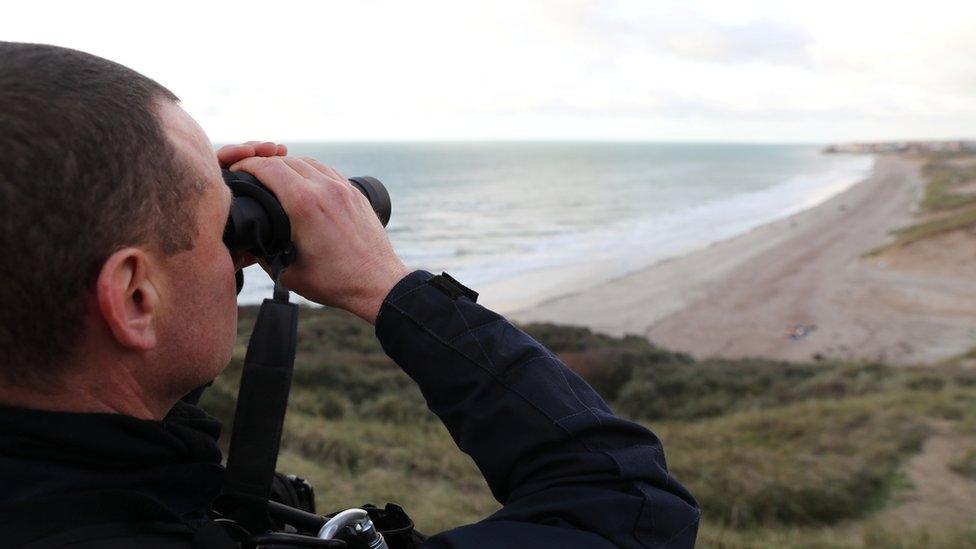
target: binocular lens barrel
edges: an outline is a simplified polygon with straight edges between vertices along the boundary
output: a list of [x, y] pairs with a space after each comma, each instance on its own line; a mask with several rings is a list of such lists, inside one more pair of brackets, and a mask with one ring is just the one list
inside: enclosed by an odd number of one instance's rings
[[350, 183], [362, 193], [369, 201], [374, 211], [384, 227], [386, 227], [389, 221], [391, 213], [391, 198], [385, 186], [376, 178], [369, 176], [357, 176], [349, 179]]
[[[273, 193], [256, 178], [248, 173], [223, 170], [223, 177], [233, 194], [233, 201], [224, 234], [224, 242], [232, 252], [249, 251], [256, 257], [270, 262], [276, 255], [293, 251], [290, 222], [282, 206]], [[367, 176], [350, 178], [350, 183], [366, 197], [383, 225], [387, 226], [391, 213], [391, 199], [385, 186], [376, 178]]]

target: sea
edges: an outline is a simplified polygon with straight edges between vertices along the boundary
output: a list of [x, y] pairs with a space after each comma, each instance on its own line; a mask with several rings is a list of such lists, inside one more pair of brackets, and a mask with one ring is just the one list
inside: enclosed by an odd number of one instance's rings
[[[822, 145], [723, 144], [719, 143], [501, 142], [331, 142], [290, 144], [290, 154], [315, 157], [347, 176], [370, 175], [382, 180], [392, 196], [392, 217], [386, 229], [396, 250], [408, 266], [450, 275], [480, 292], [487, 302], [505, 313], [644, 268], [662, 260], [687, 253], [819, 204], [869, 175], [873, 164], [873, 156], [821, 154]], [[252, 304], [270, 296], [272, 285], [266, 274], [256, 266], [247, 269], [239, 304]]]

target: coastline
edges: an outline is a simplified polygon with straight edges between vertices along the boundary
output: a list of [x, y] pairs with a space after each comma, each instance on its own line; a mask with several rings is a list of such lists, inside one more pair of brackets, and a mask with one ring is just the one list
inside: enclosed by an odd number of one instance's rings
[[[507, 316], [518, 322], [550, 322], [583, 326], [612, 335], [634, 334], [648, 337], [654, 343], [700, 357], [742, 358], [752, 356], [786, 360], [821, 358], [884, 360], [899, 364], [931, 362], [969, 350], [976, 340], [976, 279], [893, 267], [880, 258], [866, 259], [863, 254], [889, 241], [891, 231], [909, 224], [924, 186], [917, 163], [899, 156], [878, 156], [870, 176], [820, 204], [746, 233], [679, 257], [661, 261], [642, 270], [557, 297], [531, 307], [507, 311]], [[798, 327], [803, 327], [800, 337], [787, 337]]]
[[[687, 203], [640, 218], [623, 221], [615, 227], [603, 227], [603, 237], [594, 238], [594, 231], [576, 235], [569, 241], [546, 242], [563, 260], [538, 262], [538, 257], [518, 257], [515, 264], [501, 270], [503, 276], [477, 280], [483, 273], [456, 272], [464, 280], [473, 279], [482, 295], [482, 304], [504, 314], [531, 309], [547, 302], [633, 274], [662, 263], [741, 236], [767, 225], [815, 207], [845, 191], [870, 174], [876, 155], [856, 155], [853, 159], [825, 161], [815, 169], [797, 170], [777, 180], [777, 184], [745, 190], [741, 188], [720, 198], [714, 196], [699, 203]], [[569, 259], [563, 252], [575, 250]], [[520, 269], [526, 260], [530, 267]], [[725, 181], [735, 187], [738, 183]]]

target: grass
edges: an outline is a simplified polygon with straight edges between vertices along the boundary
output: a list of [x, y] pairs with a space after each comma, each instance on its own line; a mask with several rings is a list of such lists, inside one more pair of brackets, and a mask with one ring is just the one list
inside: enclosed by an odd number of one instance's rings
[[317, 505], [320, 511], [330, 511], [370, 503], [382, 505], [388, 501], [397, 502], [405, 507], [423, 531], [436, 532], [458, 525], [458, 515], [472, 520], [489, 514], [498, 508], [477, 468], [467, 456], [458, 451], [444, 428], [437, 422], [411, 423], [395, 423], [371, 420], [350, 420], [330, 421], [302, 414], [292, 414], [288, 416], [278, 468], [302, 474], [316, 487]]
[[698, 540], [698, 547], [725, 549], [778, 549], [786, 547], [801, 547], [807, 549], [859, 549], [863, 548], [904, 549], [936, 548], [945, 549], [971, 549], [976, 546], [976, 527], [964, 525], [946, 529], [918, 529], [894, 528], [869, 522], [859, 529], [847, 527], [829, 528], [772, 528], [741, 531], [719, 528], [706, 528], [701, 531]]
[[859, 518], [880, 507], [895, 478], [899, 466], [906, 457], [918, 451], [928, 432], [924, 419], [910, 413], [887, 410], [876, 397], [839, 401], [813, 401], [777, 408], [773, 414], [766, 410], [739, 413], [709, 421], [659, 427], [660, 435], [665, 442], [674, 474], [693, 489], [708, 519], [736, 529], [782, 525], [830, 525], [846, 519]]
[[921, 159], [923, 163], [921, 172], [926, 181], [920, 206], [920, 215], [924, 215], [927, 219], [893, 232], [894, 242], [868, 252], [867, 256], [877, 256], [885, 251], [951, 232], [976, 227], [976, 193], [969, 189], [963, 189], [965, 185], [976, 183], [976, 157], [969, 155], [931, 155]]
[[893, 549], [912, 549], [924, 547], [936, 547], [946, 549], [963, 549], [976, 547], [976, 526], [968, 525], [959, 525], [959, 527], [945, 530], [924, 528], [896, 531], [876, 525], [870, 525], [864, 532], [862, 540], [865, 547], [883, 547]]
[[963, 476], [971, 479], [976, 480], [976, 447], [968, 450], [961, 456], [950, 464], [950, 469]]
[[[700, 547], [907, 547], [907, 540], [928, 540], [927, 546], [963, 547], [974, 539], [972, 530], [900, 533], [900, 525], [877, 522], [877, 511], [893, 503], [892, 494], [912, 489], [900, 472], [902, 464], [917, 452], [931, 431], [931, 422], [949, 423], [961, 433], [976, 432], [976, 371], [966, 367], [967, 357], [930, 367], [894, 368], [882, 364], [826, 362], [798, 364], [763, 360], [701, 361], [656, 347], [639, 337], [613, 338], [578, 328], [541, 324], [525, 328], [597, 387], [617, 412], [647, 424], [663, 439], [671, 472], [695, 494], [704, 510]], [[325, 309], [303, 309], [295, 375], [278, 470], [299, 474], [315, 484], [318, 508], [323, 512], [369, 503], [381, 505], [391, 500], [404, 506], [423, 532], [435, 532], [479, 520], [498, 508], [475, 465], [455, 447], [445, 429], [427, 409], [413, 382], [383, 354], [369, 326], [343, 312]], [[242, 308], [235, 359], [205, 395], [204, 408], [230, 423], [246, 339], [254, 320], [255, 308]], [[957, 464], [961, 476], [976, 465], [976, 457], [966, 454]]]
[[976, 167], [969, 165], [963, 165], [942, 159], [932, 158], [922, 168], [923, 175], [927, 181], [920, 207], [925, 212], [938, 212], [952, 209], [971, 204], [976, 203], [976, 193], [968, 193], [958, 192], [958, 187], [962, 185], [976, 180]]

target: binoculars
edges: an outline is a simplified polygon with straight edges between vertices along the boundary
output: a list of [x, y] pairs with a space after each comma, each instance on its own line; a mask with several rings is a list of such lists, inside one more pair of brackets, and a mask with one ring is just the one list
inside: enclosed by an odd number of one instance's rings
[[[278, 279], [281, 271], [296, 259], [297, 251], [293, 243], [289, 218], [274, 193], [250, 173], [223, 170], [223, 179], [234, 195], [222, 239], [231, 253], [249, 252], [269, 266], [275, 283], [273, 298], [264, 300], [259, 310], [244, 360], [222, 493], [215, 504], [223, 515], [232, 519], [253, 542], [245, 546], [270, 546], [347, 547], [341, 541], [350, 535], [372, 549], [386, 549], [387, 545], [366, 511], [361, 509], [347, 510], [330, 519], [313, 514], [314, 504], [310, 486], [302, 481], [289, 481], [287, 492], [294, 492], [292, 507], [270, 500], [276, 478], [282, 478], [275, 469], [297, 347], [299, 306], [289, 302], [288, 290]], [[387, 225], [391, 212], [390, 196], [380, 181], [371, 177], [355, 177], [348, 181], [366, 197], [383, 225]], [[284, 528], [286, 522], [293, 526], [311, 524], [318, 538], [297, 536], [306, 542], [295, 544], [295, 534], [276, 531]], [[243, 272], [236, 272], [238, 294], [243, 286]], [[295, 489], [296, 484], [308, 489], [302, 498]], [[276, 525], [271, 519], [272, 515], [284, 524]]]
[[[224, 169], [222, 173], [225, 182], [232, 191], [233, 199], [223, 238], [225, 244], [231, 252], [248, 252], [270, 265], [277, 259], [284, 267], [293, 262], [297, 255], [291, 236], [291, 226], [287, 215], [274, 193], [251, 174], [243, 172], [234, 172]], [[388, 191], [378, 179], [367, 176], [349, 178], [350, 183], [368, 199], [374, 211], [384, 226], [388, 223], [391, 213], [391, 201]], [[243, 275], [239, 270], [237, 276], [239, 293], [243, 283]]]

